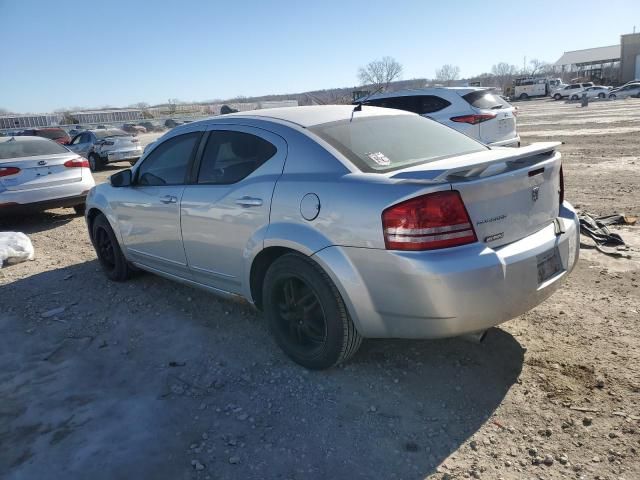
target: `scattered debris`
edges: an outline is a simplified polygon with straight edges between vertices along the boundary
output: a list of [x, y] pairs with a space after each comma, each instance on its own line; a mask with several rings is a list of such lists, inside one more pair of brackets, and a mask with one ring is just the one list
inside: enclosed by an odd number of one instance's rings
[[20, 232], [0, 232], [0, 269], [6, 263], [7, 265], [19, 263], [28, 260], [34, 260], [34, 248], [28, 236]]
[[66, 307], [62, 306], [63, 307], [59, 307], [43, 312], [41, 315], [42, 318], [49, 318], [53, 317], [62, 313], [66, 310]]
[[[608, 225], [621, 224], [626, 224], [624, 215], [613, 215], [595, 218], [585, 213], [580, 213], [579, 216], [581, 234], [588, 236], [595, 242], [595, 248], [604, 254], [613, 256], [624, 257], [628, 256], [626, 252], [628, 248], [621, 236], [616, 233], [612, 233], [607, 227]], [[636, 217], [628, 217], [635, 223]]]

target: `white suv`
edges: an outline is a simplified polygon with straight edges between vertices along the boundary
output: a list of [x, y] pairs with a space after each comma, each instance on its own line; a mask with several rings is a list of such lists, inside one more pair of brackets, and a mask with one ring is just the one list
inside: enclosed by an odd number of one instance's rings
[[455, 129], [490, 146], [519, 146], [521, 138], [517, 135], [516, 124], [516, 110], [509, 102], [493, 92], [492, 89], [476, 87], [461, 87], [457, 88], [434, 87], [432, 88], [416, 89], [391, 92], [366, 97], [355, 102], [374, 106], [399, 109], [419, 114]]

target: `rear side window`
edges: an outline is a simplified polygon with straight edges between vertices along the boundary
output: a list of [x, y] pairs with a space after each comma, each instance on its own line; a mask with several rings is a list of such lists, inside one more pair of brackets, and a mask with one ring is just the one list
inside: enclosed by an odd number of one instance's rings
[[4, 160], [16, 158], [45, 155], [51, 155], [67, 153], [69, 152], [66, 148], [52, 141], [34, 140], [27, 140], [21, 141], [9, 139], [0, 143], [0, 160]]
[[365, 102], [366, 105], [388, 108], [393, 108], [407, 111], [419, 114], [424, 114], [433, 113], [448, 107], [451, 103], [440, 97], [432, 95], [412, 95], [396, 97], [376, 99]]
[[338, 150], [363, 172], [386, 172], [430, 162], [447, 157], [486, 150], [487, 148], [469, 137], [441, 124], [423, 117], [411, 115], [395, 115], [358, 118], [356, 112], [353, 121], [345, 120], [317, 125], [308, 129]]
[[479, 109], [496, 109], [509, 107], [511, 105], [499, 96], [485, 90], [478, 90], [465, 94], [462, 98], [468, 102], [472, 106]]
[[201, 132], [195, 132], [174, 137], [166, 141], [159, 145], [145, 158], [138, 171], [138, 184], [144, 186], [178, 185], [185, 182], [188, 165], [195, 150], [197, 143], [201, 136]]
[[198, 176], [198, 184], [233, 184], [246, 177], [268, 160], [275, 155], [277, 151], [276, 147], [264, 139], [248, 133], [233, 131], [211, 131], [203, 154]]

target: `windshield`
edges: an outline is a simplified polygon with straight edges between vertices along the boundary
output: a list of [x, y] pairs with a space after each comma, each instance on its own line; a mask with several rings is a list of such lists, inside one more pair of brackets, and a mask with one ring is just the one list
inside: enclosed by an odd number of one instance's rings
[[68, 153], [68, 150], [64, 147], [52, 141], [34, 140], [14, 140], [10, 139], [6, 141], [0, 142], [0, 160], [4, 160], [18, 158], [45, 155], [51, 155]]
[[101, 139], [109, 137], [122, 136], [130, 136], [130, 135], [122, 130], [118, 129], [109, 129], [105, 130], [98, 130], [93, 132], [96, 136], [97, 138]]
[[338, 150], [363, 172], [386, 172], [421, 164], [425, 164], [442, 158], [486, 150], [487, 148], [478, 142], [450, 128], [433, 121], [417, 115], [395, 115], [357, 118], [358, 114], [356, 111], [353, 121], [345, 120], [317, 125], [308, 129]]

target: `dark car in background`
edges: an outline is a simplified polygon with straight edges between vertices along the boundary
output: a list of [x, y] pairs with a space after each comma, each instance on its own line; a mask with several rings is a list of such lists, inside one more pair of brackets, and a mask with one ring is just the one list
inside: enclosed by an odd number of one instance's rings
[[126, 123], [122, 125], [122, 130], [128, 133], [135, 135], [143, 133], [147, 133], [147, 129], [145, 127], [131, 123]]
[[167, 119], [166, 121], [165, 119], [164, 125], [165, 127], [170, 129], [180, 125], [184, 124], [185, 122], [178, 120], [171, 119]]
[[145, 128], [147, 132], [161, 132], [165, 130], [165, 129], [162, 125], [154, 123], [150, 121], [146, 121], [144, 122], [140, 122], [138, 125]]
[[53, 140], [58, 143], [64, 145], [68, 145], [71, 141], [71, 137], [64, 129], [60, 128], [40, 128], [36, 129], [27, 129], [23, 130], [20, 134], [22, 136], [37, 136]]

